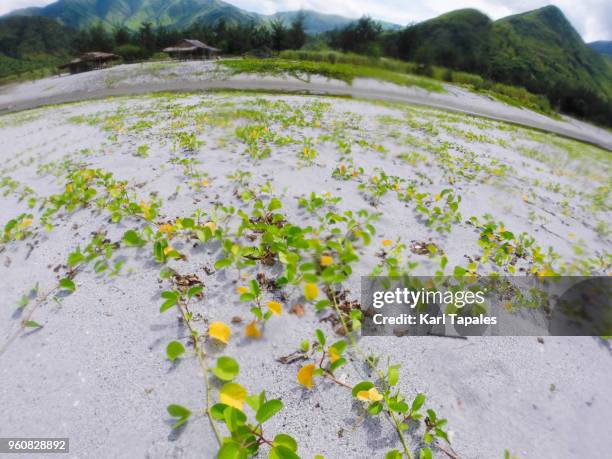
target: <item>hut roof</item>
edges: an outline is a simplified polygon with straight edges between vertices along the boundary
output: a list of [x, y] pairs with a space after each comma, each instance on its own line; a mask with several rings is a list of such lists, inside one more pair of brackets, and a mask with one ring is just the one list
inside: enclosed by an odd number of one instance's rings
[[99, 52], [87, 52], [65, 64], [59, 65], [58, 68], [66, 68], [72, 65], [77, 64], [82, 62], [97, 61], [105, 61], [115, 59], [119, 59], [119, 56], [111, 53]]
[[192, 52], [198, 49], [203, 49], [215, 52], [221, 51], [219, 49], [215, 48], [195, 39], [183, 39], [178, 43], [174, 46], [163, 49], [164, 52]]

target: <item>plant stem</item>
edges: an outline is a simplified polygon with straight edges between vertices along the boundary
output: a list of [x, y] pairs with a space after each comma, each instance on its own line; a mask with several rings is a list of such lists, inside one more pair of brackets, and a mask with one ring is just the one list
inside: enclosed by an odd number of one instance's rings
[[188, 313], [187, 304], [183, 304], [180, 300], [178, 306], [184, 321], [189, 329], [196, 354], [197, 355], [199, 364], [203, 372], [203, 376], [205, 384], [206, 398], [206, 413], [219, 445], [220, 447], [222, 444], [222, 438], [213, 418], [211, 410], [211, 388], [206, 359], [206, 353], [199, 340], [199, 335], [192, 325]]
[[[349, 331], [348, 326], [345, 321], [339, 308], [334, 290], [330, 288], [334, 307], [337, 313], [347, 337], [350, 339], [352, 348], [360, 354], [360, 355], [377, 374], [380, 380], [384, 380], [385, 376], [384, 373], [373, 365], [358, 345], [353, 335]], [[395, 416], [392, 411], [388, 411], [389, 415], [402, 444], [404, 451], [408, 459], [412, 459], [412, 455], [408, 446], [406, 440], [400, 427], [400, 423]]]
[[397, 432], [403, 447], [405, 453], [408, 458], [408, 459], [412, 459], [412, 456], [408, 446], [406, 442], [406, 440], [400, 427], [401, 424], [393, 413], [392, 411], [388, 411], [389, 415], [393, 422], [395, 429]]

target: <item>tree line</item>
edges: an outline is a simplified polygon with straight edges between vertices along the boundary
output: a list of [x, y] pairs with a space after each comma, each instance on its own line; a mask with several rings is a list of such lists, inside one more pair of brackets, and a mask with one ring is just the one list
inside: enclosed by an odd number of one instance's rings
[[79, 52], [96, 51], [112, 52], [121, 56], [127, 61], [143, 60], [149, 58], [166, 47], [172, 46], [184, 38], [196, 39], [220, 49], [222, 53], [235, 55], [258, 50], [281, 51], [287, 49], [298, 49], [305, 45], [307, 37], [304, 26], [304, 16], [300, 14], [289, 24], [279, 19], [264, 23], [256, 24], [255, 22], [239, 23], [228, 23], [222, 18], [212, 26], [199, 23], [195, 23], [183, 29], [161, 26], [155, 27], [149, 22], [143, 23], [135, 32], [122, 25], [109, 29], [100, 23], [78, 31], [74, 39], [75, 50]]

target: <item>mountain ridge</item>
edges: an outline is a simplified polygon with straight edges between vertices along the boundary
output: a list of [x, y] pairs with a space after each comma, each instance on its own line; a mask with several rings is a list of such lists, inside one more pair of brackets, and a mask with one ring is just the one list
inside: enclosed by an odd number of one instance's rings
[[[143, 22], [151, 22], [155, 25], [172, 26], [182, 28], [198, 22], [212, 25], [222, 18], [227, 22], [238, 22], [243, 23], [251, 21], [259, 23], [280, 19], [290, 23], [299, 13], [304, 15], [305, 29], [307, 33], [316, 34], [343, 27], [356, 20], [342, 16], [323, 13], [312, 10], [283, 11], [268, 15], [248, 11], [221, 0], [60, 0], [43, 7], [34, 7], [18, 9], [8, 13], [3, 17], [18, 16], [41, 16], [53, 18], [67, 26], [77, 28], [89, 26], [98, 21], [110, 26], [124, 25], [134, 30]], [[402, 27], [398, 25], [381, 21], [385, 29], [393, 30]]]

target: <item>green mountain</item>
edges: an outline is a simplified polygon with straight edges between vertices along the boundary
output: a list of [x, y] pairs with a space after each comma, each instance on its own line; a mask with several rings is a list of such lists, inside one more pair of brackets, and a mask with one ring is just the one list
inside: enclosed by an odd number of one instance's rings
[[490, 54], [490, 74], [495, 79], [523, 85], [536, 92], [545, 92], [547, 88], [556, 86], [569, 87], [581, 87], [611, 97], [612, 93], [612, 75], [608, 66], [602, 57], [589, 48], [557, 7], [549, 6], [537, 10], [500, 19], [492, 24]]
[[42, 16], [56, 19], [65, 25], [77, 28], [88, 26], [100, 21], [109, 25], [125, 25], [131, 28], [137, 28], [142, 22], [151, 22], [156, 25], [171, 25], [183, 27], [195, 21], [202, 21], [206, 23], [212, 23], [221, 18], [229, 22], [238, 21], [257, 20], [257, 15], [240, 9], [228, 3], [217, 0], [59, 0], [42, 8], [31, 8], [15, 11], [10, 15], [27, 15]]
[[608, 56], [612, 56], [612, 41], [595, 41], [597, 42], [592, 42], [587, 44], [588, 47], [601, 54], [607, 55]]
[[449, 67], [481, 73], [484, 69], [483, 56], [487, 54], [490, 38], [492, 21], [485, 15], [474, 9], [463, 9], [450, 12], [430, 20], [408, 27], [400, 32], [399, 49], [401, 57], [420, 62], [443, 65]]
[[48, 67], [56, 65], [70, 56], [73, 52], [73, 41], [76, 31], [65, 26], [52, 19], [44, 17], [9, 17], [0, 19], [0, 79], [9, 75], [32, 71], [42, 67]]
[[[319, 13], [312, 10], [280, 12], [269, 16], [252, 13], [220, 0], [60, 0], [47, 6], [38, 8], [28, 8], [11, 12], [10, 16], [42, 16], [56, 19], [65, 25], [77, 28], [88, 26], [99, 21], [108, 25], [124, 25], [135, 30], [144, 22], [150, 22], [157, 25], [184, 27], [196, 22], [212, 25], [222, 18], [228, 23], [235, 22], [245, 23], [251, 20], [257, 23], [279, 18], [290, 23], [299, 13], [304, 14], [306, 33], [319, 33], [345, 26], [353, 20], [341, 16]], [[395, 28], [400, 26], [386, 24], [386, 28]]]
[[400, 58], [438, 65], [480, 74], [493, 80], [525, 87], [532, 92], [548, 95], [555, 104], [563, 105], [562, 100], [567, 93], [576, 91], [587, 92], [604, 100], [612, 100], [612, 70], [603, 57], [588, 47], [559, 9], [552, 5], [543, 8], [493, 21], [483, 14], [471, 9], [454, 11], [405, 29], [399, 33], [398, 44]]
[[[301, 14], [304, 16], [304, 24], [306, 33], [311, 34], [317, 34], [345, 27], [356, 20], [338, 15], [320, 13], [312, 10], [300, 10], [298, 11], [292, 11], [278, 12], [266, 18], [281, 19], [288, 24]], [[384, 30], [399, 30], [401, 26], [388, 22], [380, 21]]]

